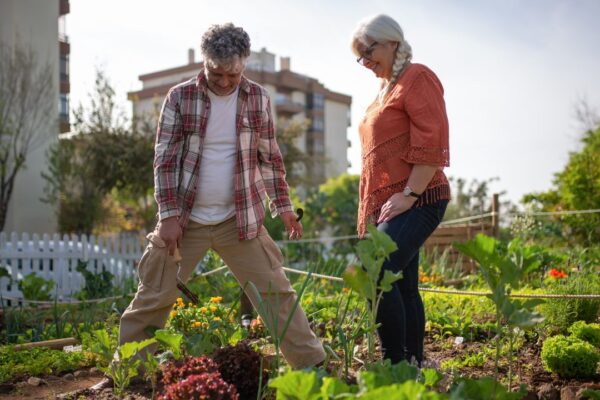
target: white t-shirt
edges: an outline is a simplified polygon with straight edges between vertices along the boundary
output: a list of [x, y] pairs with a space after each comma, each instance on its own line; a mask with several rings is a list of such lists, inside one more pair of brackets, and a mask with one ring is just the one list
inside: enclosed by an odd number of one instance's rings
[[199, 223], [207, 225], [214, 225], [222, 222], [235, 215], [234, 190], [234, 180], [237, 151], [236, 116], [237, 109], [238, 88], [232, 94], [225, 96], [219, 96], [208, 90], [211, 107], [207, 124], [200, 163], [199, 180], [194, 206], [190, 218]]

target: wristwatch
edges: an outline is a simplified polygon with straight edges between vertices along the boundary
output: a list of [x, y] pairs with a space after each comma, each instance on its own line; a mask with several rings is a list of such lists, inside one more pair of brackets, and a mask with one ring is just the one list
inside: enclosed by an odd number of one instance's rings
[[403, 191], [403, 195], [406, 197], [412, 197], [419, 198], [420, 196], [421, 195], [416, 193], [408, 186], [406, 186]]

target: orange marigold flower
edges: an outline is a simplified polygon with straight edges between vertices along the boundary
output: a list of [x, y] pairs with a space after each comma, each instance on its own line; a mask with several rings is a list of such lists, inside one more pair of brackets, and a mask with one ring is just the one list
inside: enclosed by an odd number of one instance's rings
[[177, 311], [171, 311], [170, 316], [173, 318], [177, 316]]
[[201, 306], [200, 311], [202, 314], [206, 314], [208, 312], [208, 308], [206, 307], [202, 307]]
[[343, 289], [342, 287], [342, 292], [345, 293], [349, 293], [350, 291], [350, 289], [346, 287], [344, 287]]
[[210, 306], [210, 311], [214, 313], [215, 312], [219, 309], [215, 306]]
[[215, 303], [220, 303], [222, 301], [222, 297], [221, 296], [217, 296], [215, 297], [211, 297], [210, 302]]
[[214, 316], [213, 321], [217, 321], [217, 322], [221, 321], [221, 318], [219, 317], [215, 317]]

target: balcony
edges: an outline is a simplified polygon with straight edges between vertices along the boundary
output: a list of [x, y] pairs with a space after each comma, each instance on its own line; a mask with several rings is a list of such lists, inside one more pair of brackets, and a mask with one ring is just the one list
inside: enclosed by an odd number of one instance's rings
[[60, 0], [59, 5], [59, 15], [65, 15], [70, 13], [70, 7], [69, 0]]
[[278, 94], [275, 101], [277, 114], [281, 116], [293, 116], [293, 115], [301, 112], [305, 109], [303, 104], [293, 101], [289, 96]]

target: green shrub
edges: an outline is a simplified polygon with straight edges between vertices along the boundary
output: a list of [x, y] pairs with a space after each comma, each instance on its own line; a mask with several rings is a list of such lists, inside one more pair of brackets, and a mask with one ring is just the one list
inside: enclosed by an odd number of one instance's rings
[[[589, 323], [596, 321], [599, 315], [600, 309], [600, 302], [596, 299], [548, 299], [541, 307], [542, 314], [545, 318], [546, 326], [557, 333], [566, 333], [568, 329], [575, 321], [582, 320]], [[587, 273], [573, 273], [568, 277], [547, 287], [548, 293], [555, 294], [587, 294], [600, 293], [600, 278], [596, 272], [589, 272]]]
[[584, 321], [577, 321], [568, 329], [571, 335], [578, 338], [583, 340], [591, 344], [597, 348], [600, 348], [600, 324], [596, 323], [592, 323], [588, 324]]
[[583, 378], [593, 376], [597, 369], [598, 363], [600, 360], [600, 355], [596, 348], [589, 343], [575, 337], [566, 337], [562, 335], [557, 335], [546, 340], [543, 345], [541, 356], [544, 367], [549, 371], [556, 373], [560, 376], [566, 378], [570, 378], [579, 377]]
[[19, 281], [18, 286], [26, 300], [47, 301], [51, 299], [52, 292], [55, 285], [55, 281], [48, 280], [37, 276], [34, 271]]

